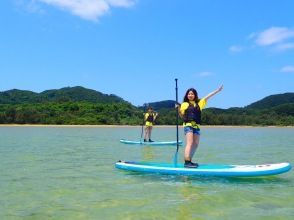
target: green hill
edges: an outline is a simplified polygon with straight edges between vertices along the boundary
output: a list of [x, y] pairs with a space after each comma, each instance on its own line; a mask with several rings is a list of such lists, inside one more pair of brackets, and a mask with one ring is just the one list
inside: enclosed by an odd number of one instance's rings
[[160, 110], [161, 109], [171, 109], [175, 107], [175, 104], [176, 102], [172, 100], [164, 100], [166, 101], [152, 102], [151, 102], [143, 106], [138, 107], [141, 109], [146, 109], [146, 107], [150, 106], [156, 111]]
[[289, 104], [293, 104], [294, 102], [294, 93], [285, 93], [283, 94], [279, 94], [268, 96], [262, 99], [247, 106], [246, 107], [246, 108], [251, 109], [266, 109], [276, 107], [280, 105]]
[[24, 90], [12, 89], [13, 90], [3, 91], [5, 92], [0, 92], [0, 104], [12, 104], [27, 103], [31, 103], [36, 102], [38, 95], [38, 93], [33, 92]]
[[99, 103], [105, 103], [126, 102], [121, 98], [112, 94], [108, 95], [94, 90], [85, 88], [80, 86], [74, 87], [67, 87], [59, 89], [47, 90], [40, 93], [37, 93], [29, 91], [15, 89], [2, 92], [0, 92], [0, 104], [13, 104], [34, 103], [57, 102], [79, 102], [84, 101], [82, 102]]
[[47, 90], [41, 93], [40, 92], [40, 96], [43, 100], [50, 101], [60, 101], [67, 102], [65, 101], [79, 102], [81, 101], [93, 103], [110, 103], [121, 102], [125, 102], [123, 99], [117, 96], [112, 94], [108, 95], [91, 89], [87, 89], [83, 87], [79, 86], [75, 86], [77, 87], [67, 87], [60, 89], [51, 90]]

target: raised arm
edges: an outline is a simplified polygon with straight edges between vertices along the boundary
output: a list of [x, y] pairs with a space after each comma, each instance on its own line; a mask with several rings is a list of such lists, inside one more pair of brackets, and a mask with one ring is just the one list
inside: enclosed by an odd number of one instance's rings
[[219, 92], [223, 89], [223, 85], [222, 84], [219, 88], [205, 96], [204, 98], [206, 101], [211, 97], [218, 93]]

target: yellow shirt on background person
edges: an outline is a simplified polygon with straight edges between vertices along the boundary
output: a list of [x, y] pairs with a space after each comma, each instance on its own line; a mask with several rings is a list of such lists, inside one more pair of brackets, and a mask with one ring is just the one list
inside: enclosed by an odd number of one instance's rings
[[[182, 116], [183, 114], [184, 116], [185, 112], [189, 106], [189, 103], [187, 102], [183, 102], [180, 107], [180, 112]], [[198, 103], [200, 110], [204, 109], [207, 103], [206, 99], [200, 99], [200, 101]], [[194, 128], [200, 128], [200, 125], [195, 123], [185, 123], [184, 121], [183, 125], [184, 127], [186, 126], [190, 126]], [[195, 107], [196, 105], [195, 101], [190, 101], [190, 104], [193, 104]]]
[[148, 113], [145, 113], [144, 119], [145, 117], [145, 126], [149, 127], [147, 126], [153, 126], [153, 122], [147, 121], [146, 121], [149, 116], [150, 115], [148, 114], [153, 115], [155, 121], [156, 116], [154, 112], [150, 113], [146, 112]]

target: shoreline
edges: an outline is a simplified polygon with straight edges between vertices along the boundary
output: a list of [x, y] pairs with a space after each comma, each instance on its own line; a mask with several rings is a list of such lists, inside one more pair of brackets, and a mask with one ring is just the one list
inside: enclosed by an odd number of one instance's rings
[[[107, 128], [122, 127], [129, 128], [138, 127], [142, 127], [142, 125], [61, 125], [41, 124], [0, 124], [0, 127], [60, 127], [79, 128]], [[202, 128], [294, 128], [294, 126], [261, 126], [235, 125], [237, 126], [231, 125], [201, 125]], [[177, 126], [173, 125], [155, 125], [152, 127], [157, 128], [173, 128]], [[182, 125], [179, 125], [179, 127], [182, 127]]]

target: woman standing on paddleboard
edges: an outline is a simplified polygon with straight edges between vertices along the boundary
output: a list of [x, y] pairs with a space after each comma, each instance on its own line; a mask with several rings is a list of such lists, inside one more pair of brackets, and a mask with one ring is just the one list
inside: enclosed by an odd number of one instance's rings
[[153, 124], [156, 119], [156, 118], [158, 115], [158, 113], [154, 112], [153, 113], [153, 108], [150, 106], [149, 106], [146, 113], [144, 113], [145, 130], [144, 137], [144, 142], [154, 142], [151, 139], [152, 130]]
[[202, 109], [204, 109], [207, 103], [207, 100], [219, 92], [223, 89], [223, 84], [219, 88], [205, 96], [204, 98], [199, 99], [197, 91], [193, 88], [188, 89], [185, 94], [183, 102], [180, 106], [179, 113], [184, 122], [183, 124], [184, 128], [184, 133], [186, 137], [186, 144], [184, 156], [185, 161], [184, 166], [190, 168], [197, 168], [198, 164], [191, 161], [196, 150], [199, 144], [200, 138], [200, 133], [201, 115]]

